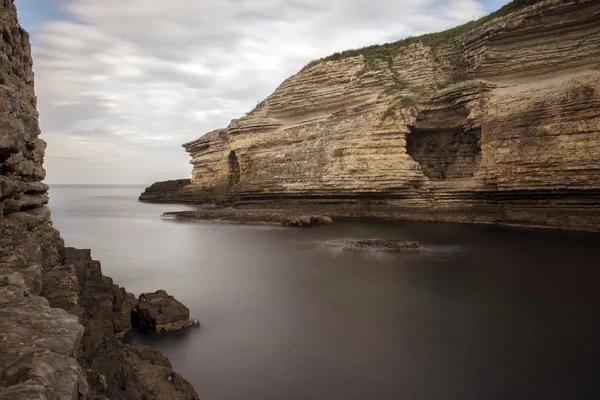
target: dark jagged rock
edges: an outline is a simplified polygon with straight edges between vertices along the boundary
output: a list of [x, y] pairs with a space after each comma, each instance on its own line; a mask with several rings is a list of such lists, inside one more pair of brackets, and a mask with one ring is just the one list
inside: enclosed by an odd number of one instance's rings
[[[86, 397], [89, 391], [84, 371], [76, 359], [84, 331], [76, 316], [49, 304], [49, 300], [40, 296], [47, 273], [61, 264], [64, 244], [58, 233], [52, 226], [48, 206], [48, 186], [40, 182], [46, 174], [42, 165], [46, 144], [39, 137], [38, 115], [36, 107], [29, 35], [19, 26], [13, 1], [7, 0], [0, 3], [0, 108], [0, 400], [50, 399], [77, 399]], [[65, 292], [64, 301], [70, 308], [75, 306], [76, 300]]]
[[172, 370], [169, 360], [158, 352], [144, 345], [125, 345], [114, 339], [109, 339], [102, 343], [104, 351], [93, 358], [88, 375], [88, 380], [95, 390], [94, 398], [125, 400], [165, 399], [186, 400], [199, 399], [192, 385]]
[[330, 217], [321, 215], [311, 215], [295, 214], [289, 211], [259, 210], [216, 209], [211, 210], [186, 211], [176, 212], [169, 212], [162, 214], [165, 217], [183, 221], [246, 224], [257, 224], [278, 225], [298, 227], [306, 227], [325, 224], [330, 224], [334, 221]]
[[190, 319], [190, 312], [187, 307], [163, 290], [159, 290], [153, 293], [144, 293], [139, 296], [137, 305], [133, 314], [133, 324], [139, 329], [144, 331], [161, 333], [181, 330], [199, 324], [197, 320]]
[[45, 177], [43, 161], [46, 144], [40, 137], [29, 36], [19, 25], [13, 0], [0, 1], [0, 131], [0, 400], [61, 399], [139, 399], [154, 400], [163, 399], [192, 400], [198, 397], [190, 384], [173, 371], [168, 359], [146, 346], [124, 344], [120, 339], [132, 329], [131, 313], [138, 301], [102, 274], [99, 262], [91, 260], [89, 250], [66, 249], [58, 232], [53, 228], [48, 207], [48, 186], [40, 181]]
[[[70, 279], [62, 279], [51, 286], [51, 290], [63, 293], [79, 289], [79, 303], [82, 313], [81, 320], [85, 327], [78, 359], [86, 371], [91, 395], [96, 396], [105, 396], [110, 399], [198, 399], [192, 386], [179, 375], [174, 373], [167, 358], [146, 346], [125, 344], [120, 339], [133, 329], [132, 315], [138, 310], [138, 300], [131, 294], [113, 283], [112, 279], [102, 275], [100, 262], [91, 259], [90, 251], [65, 248], [65, 264], [59, 269], [69, 271]], [[189, 321], [189, 310], [171, 297], [172, 301], [164, 305], [165, 309], [156, 312], [182, 317], [182, 312], [177, 313], [173, 311], [175, 303], [184, 308]], [[63, 302], [56, 302], [54, 306], [68, 309], [72, 308], [71, 296], [62, 296]], [[73, 279], [77, 280], [78, 285], [73, 285]]]
[[328, 246], [339, 247], [345, 250], [360, 251], [374, 251], [397, 252], [419, 252], [425, 249], [420, 243], [412, 241], [408, 241], [384, 239], [365, 239], [361, 240], [341, 240], [329, 241], [324, 244]]

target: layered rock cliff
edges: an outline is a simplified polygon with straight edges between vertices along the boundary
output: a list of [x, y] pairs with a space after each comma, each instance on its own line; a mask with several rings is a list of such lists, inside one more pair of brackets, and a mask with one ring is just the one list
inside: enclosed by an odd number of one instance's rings
[[255, 208], [272, 207], [325, 213], [332, 216], [354, 216], [422, 220], [512, 224], [600, 231], [600, 2], [593, 0], [517, 0], [485, 19], [440, 33], [338, 54], [313, 62], [289, 79], [249, 114], [184, 146], [192, 157], [193, 170], [191, 180], [160, 182], [147, 189], [140, 200], [157, 202], [220, 203]]
[[58, 232], [53, 228], [48, 207], [48, 186], [41, 182], [46, 175], [42, 165], [46, 145], [40, 138], [29, 36], [19, 25], [13, 0], [0, 0], [0, 396], [1, 400], [36, 399], [196, 399], [197, 395], [191, 385], [172, 371], [169, 361], [157, 352], [145, 346], [125, 344], [119, 339], [131, 329], [131, 312], [137, 300], [102, 275], [99, 262], [91, 260], [90, 251], [66, 249]]

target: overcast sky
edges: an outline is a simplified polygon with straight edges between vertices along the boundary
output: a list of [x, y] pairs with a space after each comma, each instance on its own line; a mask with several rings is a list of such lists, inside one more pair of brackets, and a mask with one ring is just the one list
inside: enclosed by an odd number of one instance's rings
[[31, 34], [41, 128], [48, 145], [45, 162], [48, 183], [134, 184], [189, 177], [192, 168], [181, 144], [214, 129], [224, 127], [234, 118], [238, 118], [267, 96], [284, 80], [310, 61], [338, 51], [397, 40], [412, 35], [441, 30], [486, 14], [505, 4], [504, 0], [138, 0], [16, 0], [21, 23]]

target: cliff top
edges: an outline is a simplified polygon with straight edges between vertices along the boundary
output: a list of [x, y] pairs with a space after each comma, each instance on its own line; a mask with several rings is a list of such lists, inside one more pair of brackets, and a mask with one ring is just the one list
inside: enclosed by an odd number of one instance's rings
[[496, 11], [476, 20], [473, 20], [466, 23], [440, 32], [430, 33], [408, 38], [393, 42], [380, 45], [373, 45], [357, 49], [352, 49], [334, 53], [334, 54], [312, 61], [303, 68], [301, 72], [321, 63], [329, 61], [334, 61], [362, 55], [368, 64], [372, 64], [377, 60], [387, 60], [392, 58], [404, 48], [412, 44], [419, 43], [432, 47], [436, 47], [440, 45], [453, 43], [459, 37], [497, 18], [502, 17], [521, 10], [526, 7], [542, 2], [543, 0], [514, 0]]

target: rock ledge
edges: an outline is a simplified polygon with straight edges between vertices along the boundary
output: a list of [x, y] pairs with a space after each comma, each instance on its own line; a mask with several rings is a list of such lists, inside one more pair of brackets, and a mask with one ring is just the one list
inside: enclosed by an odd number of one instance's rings
[[367, 239], [363, 240], [338, 240], [325, 242], [325, 245], [335, 247], [340, 247], [344, 250], [361, 251], [375, 251], [398, 252], [419, 252], [425, 249], [420, 243], [413, 241], [407, 241], [383, 239]]
[[330, 217], [321, 215], [313, 215], [291, 214], [289, 212], [281, 211], [246, 210], [228, 209], [217, 209], [215, 210], [208, 210], [169, 212], [163, 214], [163, 217], [184, 221], [225, 223], [242, 224], [258, 225], [262, 224], [267, 225], [276, 225], [302, 227], [306, 227], [326, 224], [330, 224], [334, 221]]

